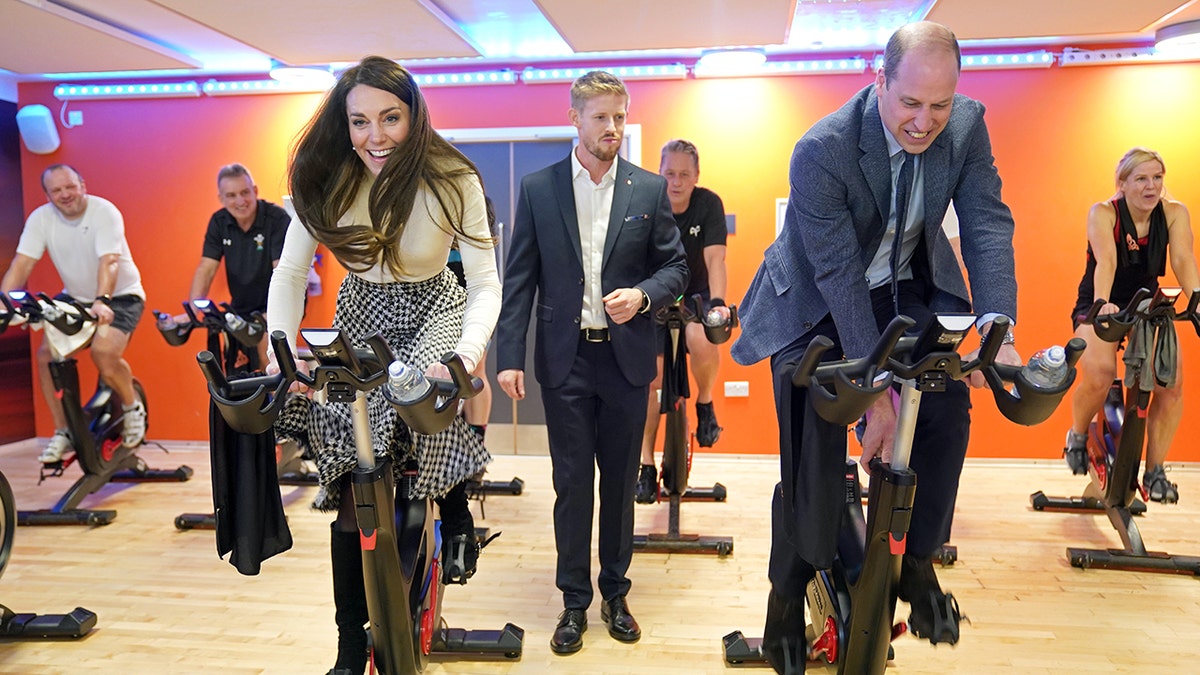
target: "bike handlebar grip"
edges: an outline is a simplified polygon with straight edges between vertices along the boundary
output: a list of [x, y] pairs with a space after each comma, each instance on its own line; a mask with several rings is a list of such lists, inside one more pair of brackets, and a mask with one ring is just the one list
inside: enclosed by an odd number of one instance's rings
[[876, 369], [883, 369], [887, 363], [889, 356], [902, 336], [916, 323], [912, 318], [902, 315], [893, 318], [888, 324], [872, 352], [866, 358], [867, 362]]
[[833, 347], [833, 341], [825, 335], [818, 335], [812, 339], [806, 348], [799, 363], [793, 373], [792, 380], [792, 385], [798, 387], [808, 386], [808, 381], [814, 374], [823, 354]]
[[467, 371], [458, 353], [451, 351], [443, 355], [440, 362], [447, 367], [450, 373], [453, 390], [446, 395], [463, 399], [472, 398], [482, 391], [483, 383], [481, 379], [470, 375]]
[[313, 380], [299, 372], [295, 365], [295, 360], [284, 331], [275, 330], [271, 334], [271, 346], [276, 356], [276, 361], [281, 373], [287, 381], [297, 381], [309, 386], [313, 385]]
[[1108, 342], [1118, 342], [1133, 326], [1137, 318], [1137, 309], [1141, 302], [1151, 296], [1151, 291], [1145, 288], [1139, 288], [1134, 294], [1126, 307], [1116, 313], [1108, 315], [1095, 317], [1092, 323], [1094, 331], [1099, 338]]
[[204, 350], [197, 355], [197, 361], [206, 380], [212, 387], [219, 391], [227, 391], [229, 388], [229, 384], [217, 361], [217, 357], [210, 351]]

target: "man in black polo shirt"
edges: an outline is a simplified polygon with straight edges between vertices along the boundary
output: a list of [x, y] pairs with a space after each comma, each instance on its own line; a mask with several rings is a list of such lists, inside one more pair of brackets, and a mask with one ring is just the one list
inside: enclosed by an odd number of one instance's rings
[[[258, 190], [248, 170], [241, 164], [234, 163], [220, 168], [217, 179], [218, 197], [224, 207], [212, 215], [208, 224], [201, 258], [191, 285], [189, 296], [192, 300], [206, 298], [221, 260], [225, 260], [226, 277], [234, 312], [243, 316], [255, 311], [265, 312], [270, 276], [280, 257], [290, 217], [282, 207], [258, 198]], [[258, 344], [260, 365], [266, 363], [266, 339]]]

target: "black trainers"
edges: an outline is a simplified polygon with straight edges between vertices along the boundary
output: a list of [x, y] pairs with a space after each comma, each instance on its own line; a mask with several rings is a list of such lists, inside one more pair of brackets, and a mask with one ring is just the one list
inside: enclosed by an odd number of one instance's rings
[[932, 644], [945, 643], [955, 645], [959, 638], [959, 624], [963, 618], [953, 595], [942, 591], [935, 575], [931, 558], [920, 559], [905, 555], [902, 560], [900, 579], [896, 589], [898, 598], [910, 604], [911, 612], [908, 626], [916, 637], [926, 639]]
[[723, 429], [722, 427], [718, 426], [712, 402], [705, 404], [697, 402], [696, 404], [697, 420], [698, 418], [696, 435], [698, 444], [702, 447], [711, 447], [717, 442]]
[[642, 504], [652, 504], [657, 502], [659, 491], [657, 472], [655, 465], [641, 465], [636, 485], [635, 502]]
[[1177, 485], [1167, 479], [1164, 465], [1160, 465], [1151, 469], [1147, 469], [1143, 478], [1143, 485], [1152, 501], [1163, 503], [1177, 503], [1179, 496]]
[[1085, 475], [1088, 471], [1088, 461], [1086, 445], [1087, 437], [1077, 434], [1072, 430], [1068, 430], [1063, 453], [1064, 459], [1074, 475]]

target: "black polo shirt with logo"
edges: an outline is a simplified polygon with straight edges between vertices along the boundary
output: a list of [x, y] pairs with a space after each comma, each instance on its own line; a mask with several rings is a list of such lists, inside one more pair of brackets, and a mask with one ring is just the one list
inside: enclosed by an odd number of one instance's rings
[[266, 310], [269, 282], [274, 262], [280, 258], [290, 217], [284, 209], [272, 203], [260, 199], [257, 203], [256, 219], [249, 231], [243, 231], [228, 210], [223, 208], [213, 214], [207, 227], [202, 256], [219, 261], [224, 258], [227, 282], [234, 311], [240, 314]]

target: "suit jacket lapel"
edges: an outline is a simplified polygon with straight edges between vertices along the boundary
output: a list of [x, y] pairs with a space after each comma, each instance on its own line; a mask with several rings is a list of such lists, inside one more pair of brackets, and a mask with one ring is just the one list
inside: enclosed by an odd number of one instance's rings
[[932, 243], [938, 231], [940, 231], [950, 197], [947, 193], [950, 187], [949, 175], [950, 141], [945, 128], [942, 133], [922, 155], [924, 186], [925, 231], [927, 239]]
[[602, 267], [606, 265], [613, 250], [621, 229], [625, 222], [625, 217], [631, 201], [633, 191], [632, 182], [633, 171], [632, 166], [623, 159], [618, 157], [610, 216], [605, 240]]
[[[862, 153], [859, 160], [860, 167], [873, 195], [881, 220], [886, 223], [890, 212], [891, 190], [891, 166], [887, 151], [887, 143], [883, 133], [882, 123], [878, 108], [878, 100], [873, 91], [867, 98], [861, 122], [859, 148]], [[883, 152], [878, 152], [882, 146]]]
[[567, 231], [568, 238], [572, 245], [577, 260], [582, 270], [582, 256], [579, 226], [573, 188], [572, 164], [570, 156], [555, 166], [554, 177], [555, 196], [558, 202], [563, 224]]

